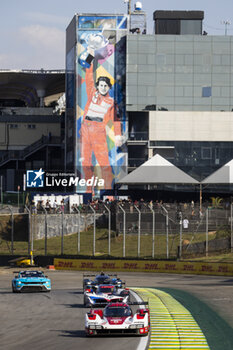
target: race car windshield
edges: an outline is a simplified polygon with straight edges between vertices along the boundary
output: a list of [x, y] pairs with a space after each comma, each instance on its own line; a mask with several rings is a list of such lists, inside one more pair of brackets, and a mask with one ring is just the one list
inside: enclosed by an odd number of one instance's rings
[[44, 274], [42, 272], [38, 271], [26, 271], [22, 273], [21, 272], [21, 277], [44, 277]]
[[131, 316], [132, 312], [132, 311], [128, 306], [127, 308], [123, 307], [107, 307], [104, 311], [104, 316], [107, 317], [124, 317]]
[[108, 280], [109, 282], [109, 280], [108, 276], [99, 276], [97, 277], [96, 278], [96, 282], [99, 283], [106, 283]]
[[114, 291], [114, 287], [99, 287], [98, 290], [99, 293], [113, 293]]

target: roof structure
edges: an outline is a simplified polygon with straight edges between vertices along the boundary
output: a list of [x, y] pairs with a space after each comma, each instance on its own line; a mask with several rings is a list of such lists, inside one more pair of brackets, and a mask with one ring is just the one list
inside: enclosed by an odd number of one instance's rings
[[0, 70], [0, 100], [11, 99], [20, 100], [25, 102], [26, 106], [31, 107], [35, 106], [39, 99], [41, 92], [43, 97], [49, 96], [54, 94], [61, 93], [65, 91], [65, 71], [47, 71], [42, 69], [40, 70], [23, 70], [19, 71], [11, 70]]
[[233, 159], [227, 163], [220, 168], [201, 182], [203, 184], [233, 184]]
[[130, 173], [117, 183], [121, 184], [199, 184], [199, 182], [171, 163], [158, 154], [154, 156], [139, 167]]

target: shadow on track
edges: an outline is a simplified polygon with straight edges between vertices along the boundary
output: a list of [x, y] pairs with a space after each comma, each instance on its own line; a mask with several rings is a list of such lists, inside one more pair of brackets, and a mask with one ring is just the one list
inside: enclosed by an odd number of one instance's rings
[[73, 331], [65, 330], [60, 330], [62, 331], [59, 331], [63, 333], [59, 335], [63, 337], [73, 337], [86, 338], [86, 334], [84, 330], [77, 330], [75, 331], [71, 330]]

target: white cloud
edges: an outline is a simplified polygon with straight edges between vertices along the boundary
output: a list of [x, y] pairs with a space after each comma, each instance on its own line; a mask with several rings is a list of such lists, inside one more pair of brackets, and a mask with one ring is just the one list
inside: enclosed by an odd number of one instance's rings
[[69, 24], [70, 20], [70, 18], [46, 13], [38, 12], [27, 12], [23, 14], [24, 18], [31, 21], [32, 22], [46, 23], [52, 25], [50, 24], [55, 24], [67, 26]]
[[[32, 25], [30, 26], [25, 26], [20, 29], [20, 35], [26, 44], [30, 45], [37, 50], [40, 51], [46, 50], [50, 52], [65, 54], [65, 32], [54, 27], [49, 27], [38, 25]], [[46, 52], [43, 53], [46, 54]]]

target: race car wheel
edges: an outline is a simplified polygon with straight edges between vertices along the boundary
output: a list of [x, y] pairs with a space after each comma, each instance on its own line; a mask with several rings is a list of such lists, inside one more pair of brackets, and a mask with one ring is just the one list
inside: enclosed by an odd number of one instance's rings
[[85, 297], [84, 298], [84, 302], [83, 300], [84, 306], [84, 307], [88, 307], [89, 306], [87, 301]]

